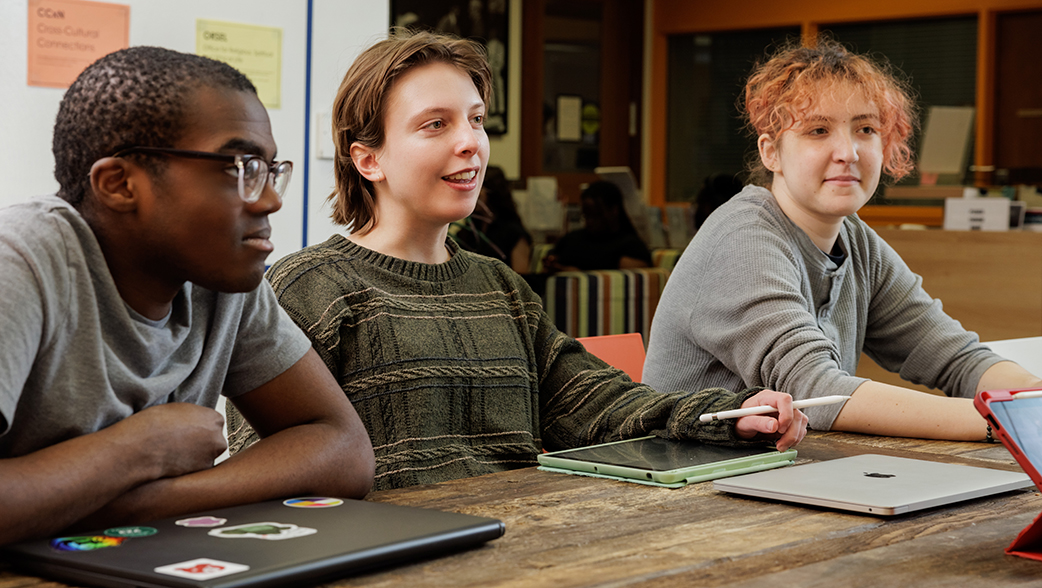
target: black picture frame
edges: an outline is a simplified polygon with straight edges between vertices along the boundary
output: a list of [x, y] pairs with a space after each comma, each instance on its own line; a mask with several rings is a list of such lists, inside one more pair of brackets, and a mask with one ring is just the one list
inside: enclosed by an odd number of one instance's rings
[[485, 47], [492, 70], [492, 96], [485, 119], [485, 130], [490, 135], [501, 135], [506, 133], [508, 128], [509, 38], [509, 0], [391, 0], [390, 7], [391, 26], [400, 26], [446, 33], [473, 40]]

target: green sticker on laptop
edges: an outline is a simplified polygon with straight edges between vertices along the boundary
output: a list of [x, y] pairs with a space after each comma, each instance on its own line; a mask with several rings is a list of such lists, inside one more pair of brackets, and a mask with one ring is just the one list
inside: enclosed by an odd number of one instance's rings
[[145, 526], [124, 526], [112, 528], [105, 530], [104, 534], [109, 537], [130, 538], [134, 538], [147, 537], [155, 534], [158, 532], [156, 528]]

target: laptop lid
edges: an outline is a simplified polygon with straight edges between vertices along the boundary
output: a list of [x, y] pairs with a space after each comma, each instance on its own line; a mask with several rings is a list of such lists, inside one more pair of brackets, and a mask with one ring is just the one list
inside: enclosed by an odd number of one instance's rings
[[382, 503], [324, 498], [301, 498], [220, 509], [133, 526], [124, 526], [17, 544], [3, 549], [8, 560], [21, 568], [74, 583], [105, 586], [192, 587], [286, 586], [319, 582], [373, 568], [425, 558], [481, 544], [504, 534], [503, 522], [493, 519]]
[[844, 458], [801, 465], [715, 481], [714, 488], [726, 492], [878, 515], [894, 515], [1032, 486], [1032, 480], [1025, 474], [991, 469], [872, 454]]

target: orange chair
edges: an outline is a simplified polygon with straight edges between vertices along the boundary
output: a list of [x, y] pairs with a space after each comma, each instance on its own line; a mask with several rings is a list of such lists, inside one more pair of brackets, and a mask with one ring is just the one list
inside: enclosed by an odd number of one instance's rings
[[641, 333], [628, 333], [621, 334], [576, 338], [588, 351], [610, 365], [625, 372], [635, 382], [641, 382], [645, 351]]

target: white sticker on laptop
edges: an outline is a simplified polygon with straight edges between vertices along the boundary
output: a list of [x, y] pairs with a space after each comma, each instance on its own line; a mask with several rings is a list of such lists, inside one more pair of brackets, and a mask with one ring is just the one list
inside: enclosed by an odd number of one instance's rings
[[290, 539], [310, 535], [317, 532], [315, 528], [301, 527], [294, 524], [288, 524], [272, 522], [259, 522], [209, 530], [209, 535], [221, 538], [252, 538], [266, 540], [277, 540]]
[[210, 516], [200, 516], [176, 521], [175, 525], [193, 528], [198, 527], [216, 527], [226, 523], [228, 519]]
[[200, 580], [206, 580], [248, 571], [250, 566], [205, 558], [198, 558], [189, 561], [157, 567], [153, 571], [160, 574]]

